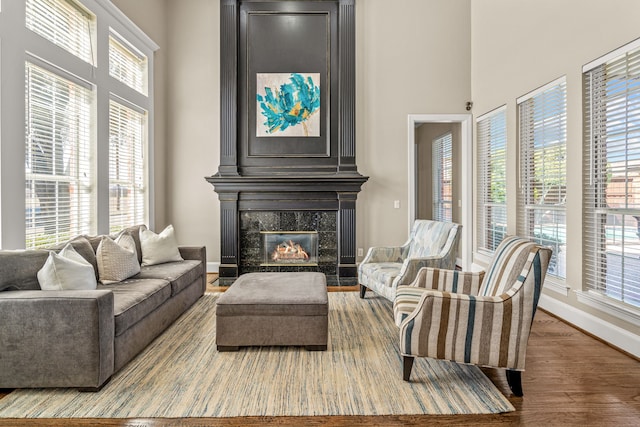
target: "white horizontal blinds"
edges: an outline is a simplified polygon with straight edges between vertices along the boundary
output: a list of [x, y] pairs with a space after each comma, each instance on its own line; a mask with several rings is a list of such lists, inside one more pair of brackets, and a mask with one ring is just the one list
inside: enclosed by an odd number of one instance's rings
[[146, 115], [112, 100], [110, 104], [109, 123], [109, 214], [110, 232], [116, 232], [131, 225], [146, 223], [145, 165], [146, 139]]
[[494, 251], [505, 236], [507, 223], [506, 212], [506, 109], [502, 108], [479, 118], [477, 125], [477, 142], [478, 148], [477, 159], [478, 163], [477, 168], [478, 172], [477, 183], [477, 241], [478, 249], [490, 252]]
[[548, 272], [560, 278], [566, 278], [565, 258], [566, 254], [566, 81], [561, 80], [523, 101], [518, 104], [520, 127], [520, 191], [518, 203], [518, 233], [545, 246], [550, 246], [553, 250]]
[[584, 79], [585, 106], [584, 189], [584, 274], [587, 287], [615, 299], [640, 307], [640, 52], [638, 47], [585, 71]]
[[452, 222], [452, 134], [448, 133], [436, 139], [432, 142], [432, 169], [433, 175], [432, 179], [433, 187], [433, 219], [437, 221]]
[[94, 51], [92, 44], [92, 34], [95, 23], [95, 17], [86, 11], [77, 3], [71, 0], [26, 0], [26, 27], [53, 43], [61, 47], [81, 59], [95, 66]]
[[93, 201], [92, 132], [91, 114], [93, 93], [88, 89], [37, 66], [27, 62], [25, 83], [26, 91], [25, 180], [26, 214], [26, 248], [32, 248], [45, 246], [64, 241], [76, 235], [91, 232], [91, 224]]
[[121, 38], [113, 33], [109, 39], [109, 74], [116, 79], [143, 94], [147, 95], [147, 57], [139, 53]]

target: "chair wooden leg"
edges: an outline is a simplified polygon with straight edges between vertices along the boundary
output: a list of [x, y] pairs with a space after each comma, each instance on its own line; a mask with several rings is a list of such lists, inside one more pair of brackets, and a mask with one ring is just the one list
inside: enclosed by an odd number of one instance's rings
[[522, 397], [523, 395], [522, 385], [521, 378], [521, 371], [518, 371], [507, 369], [506, 374], [507, 381], [514, 395], [518, 397]]
[[414, 361], [414, 357], [410, 356], [403, 356], [403, 380], [405, 381], [409, 381]]
[[364, 285], [360, 284], [360, 298], [363, 299], [365, 298], [365, 294], [367, 289]]

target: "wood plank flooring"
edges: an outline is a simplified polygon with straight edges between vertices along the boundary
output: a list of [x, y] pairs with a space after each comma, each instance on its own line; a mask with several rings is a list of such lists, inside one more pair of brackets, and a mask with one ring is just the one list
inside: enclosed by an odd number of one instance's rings
[[[640, 361], [626, 355], [591, 337], [539, 309], [535, 319], [528, 345], [527, 368], [523, 375], [524, 398], [517, 398], [510, 393], [503, 371], [490, 369], [483, 370], [516, 408], [515, 412], [493, 415], [446, 416], [404, 416], [262, 417], [167, 419], [55, 419], [26, 420], [18, 419], [0, 419], [0, 426], [78, 426], [141, 427], [266, 426], [270, 425], [287, 426], [350, 426], [354, 427], [377, 426], [471, 425], [477, 426], [497, 424], [519, 426], [640, 426]], [[11, 390], [0, 390], [1, 398]], [[219, 290], [210, 285], [209, 290]], [[400, 365], [397, 374], [401, 375]]]

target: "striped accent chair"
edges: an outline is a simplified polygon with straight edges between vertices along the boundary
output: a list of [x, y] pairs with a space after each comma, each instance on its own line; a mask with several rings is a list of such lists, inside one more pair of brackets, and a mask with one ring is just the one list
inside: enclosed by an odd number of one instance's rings
[[400, 285], [409, 285], [415, 278], [419, 270], [424, 267], [434, 267], [446, 269], [451, 269], [455, 267], [462, 226], [455, 223], [426, 220], [415, 220], [408, 240], [403, 246], [395, 247], [372, 247], [358, 267], [358, 278], [360, 286], [360, 297], [364, 299], [367, 288], [391, 301], [395, 300], [396, 288]]
[[394, 304], [394, 318], [400, 329], [400, 350], [403, 357], [404, 369], [403, 375], [405, 382], [409, 380], [415, 356], [449, 360], [454, 362], [506, 369], [507, 381], [515, 396], [522, 396], [521, 373], [525, 367], [525, 356], [527, 342], [551, 255], [551, 250], [523, 238], [511, 236], [505, 238], [496, 250], [492, 262], [486, 271], [474, 273], [428, 268], [421, 269], [415, 281], [410, 286], [399, 286]]

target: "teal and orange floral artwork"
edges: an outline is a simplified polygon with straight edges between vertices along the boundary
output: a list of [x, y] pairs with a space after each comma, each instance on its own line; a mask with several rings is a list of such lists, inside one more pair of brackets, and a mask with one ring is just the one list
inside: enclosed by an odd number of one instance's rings
[[261, 137], [277, 136], [312, 137], [320, 136], [320, 73], [257, 73], [257, 111], [256, 136]]

